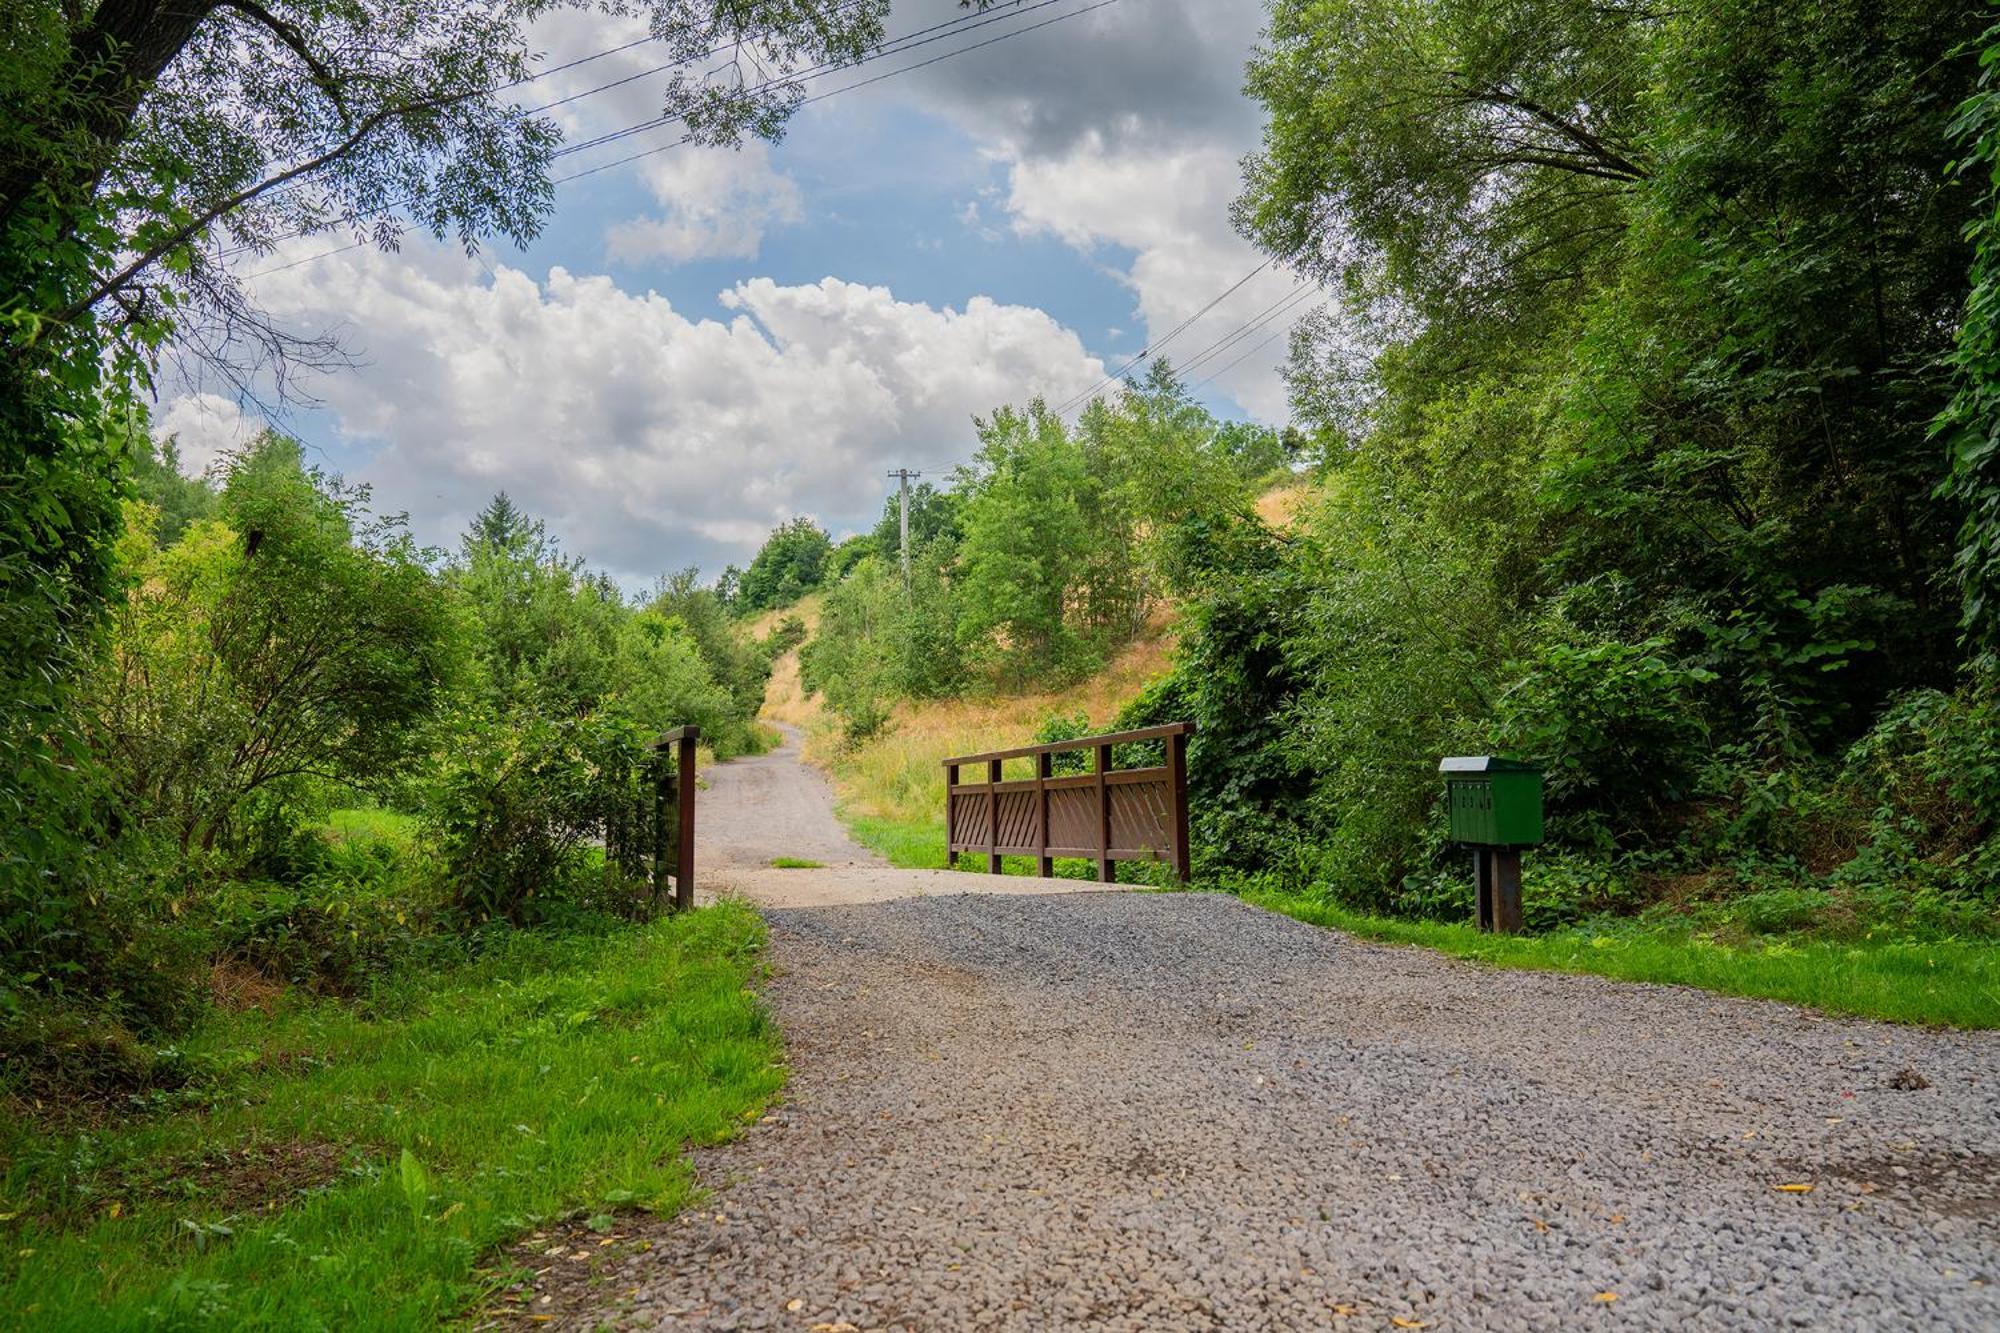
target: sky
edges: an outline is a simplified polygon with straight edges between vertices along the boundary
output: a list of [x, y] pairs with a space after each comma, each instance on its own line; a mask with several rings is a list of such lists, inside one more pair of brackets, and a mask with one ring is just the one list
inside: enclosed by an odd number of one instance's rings
[[[489, 248], [476, 258], [414, 236], [391, 254], [324, 236], [294, 241], [244, 267], [254, 298], [291, 328], [336, 330], [359, 364], [305, 384], [317, 404], [282, 417], [324, 466], [372, 486], [378, 510], [407, 512], [419, 541], [452, 546], [472, 515], [503, 489], [578, 555], [636, 589], [669, 569], [745, 564], [774, 524], [805, 513], [839, 537], [873, 526], [900, 466], [942, 481], [977, 450], [974, 418], [1040, 394], [1054, 404], [1087, 391], [1225, 292], [1223, 300], [1163, 346], [1219, 415], [1282, 425], [1284, 331], [1313, 295], [1234, 233], [1227, 215], [1261, 119], [1240, 85], [1264, 17], [1258, 0], [1013, 0], [985, 25], [814, 83], [815, 95], [1000, 36], [1004, 40], [803, 107], [778, 145], [674, 148], [675, 126], [563, 158], [563, 171], [663, 148], [558, 188], [556, 213], [529, 249]], [[178, 439], [185, 468], [198, 472], [262, 424], [255, 410], [199, 383], [180, 383], [155, 408], [156, 433]], [[556, 111], [570, 143], [658, 114], [658, 81], [643, 78]], [[645, 36], [641, 21], [563, 10], [536, 29], [549, 66]], [[529, 85], [551, 100], [660, 63], [643, 44]], [[955, 0], [895, 0], [890, 37], [962, 17]]]

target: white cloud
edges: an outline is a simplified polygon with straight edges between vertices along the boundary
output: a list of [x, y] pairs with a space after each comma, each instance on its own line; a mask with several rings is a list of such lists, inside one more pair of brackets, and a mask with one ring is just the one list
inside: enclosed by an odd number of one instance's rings
[[716, 258], [756, 259], [767, 227], [801, 220], [800, 193], [794, 181], [770, 167], [768, 146], [754, 141], [738, 151], [689, 147], [645, 160], [641, 174], [663, 210], [658, 216], [629, 220], [612, 225], [606, 232], [609, 252], [615, 258], [627, 260], [658, 258], [676, 262]]
[[176, 444], [181, 470], [191, 476], [201, 476], [222, 456], [246, 444], [263, 426], [262, 421], [243, 412], [236, 402], [211, 392], [186, 393], [172, 399], [153, 420], [153, 436], [162, 441], [172, 438]]
[[[1159, 339], [1258, 268], [1265, 256], [1231, 230], [1224, 210], [1239, 181], [1236, 156], [1217, 146], [1190, 145], [1176, 152], [1142, 155], [1118, 149], [1095, 135], [1073, 141], [1061, 157], [1018, 159], [1011, 168], [1007, 207], [1018, 233], [1049, 233], [1084, 251], [1115, 245], [1132, 253], [1120, 276], [1131, 288], [1149, 341]], [[1299, 287], [1297, 277], [1273, 266], [1255, 275], [1163, 348], [1166, 357], [1196, 383], [1224, 369], [1312, 302], [1273, 309]], [[1249, 412], [1270, 422], [1286, 419], [1285, 390], [1273, 368], [1284, 358], [1281, 340], [1268, 346], [1269, 356], [1249, 355], [1217, 382]]]
[[[1227, 209], [1241, 188], [1240, 159], [1258, 144], [1259, 111], [1240, 91], [1242, 72], [1265, 15], [1258, 0], [1150, 0], [1146, 6], [1116, 6], [1027, 39], [1009, 54], [946, 65], [893, 94], [947, 115], [1007, 171], [1005, 209], [1019, 235], [1052, 235], [1075, 249], [1100, 256], [1131, 289], [1148, 338], [1157, 340], [1253, 269], [1264, 256], [1234, 232]], [[1295, 276], [1273, 269], [1252, 280], [1165, 347], [1169, 360], [1182, 365], [1257, 319], [1297, 288]], [[1222, 375], [1216, 384], [1260, 420], [1281, 421], [1288, 417], [1284, 388], [1275, 370], [1286, 349], [1281, 336]], [[1224, 346], [1188, 373], [1195, 382], [1224, 368], [1318, 301], [1311, 295]]]
[[688, 563], [742, 562], [776, 521], [805, 512], [838, 530], [872, 524], [894, 465], [941, 474], [973, 451], [970, 417], [1039, 393], [1057, 400], [1097, 381], [1105, 368], [1045, 312], [974, 297], [959, 310], [897, 300], [889, 290], [830, 279], [794, 287], [754, 278], [721, 294], [729, 321], [688, 319], [657, 293], [627, 293], [609, 279], [552, 269], [543, 283], [503, 266], [492, 281], [429, 246], [434, 263], [414, 263], [361, 250], [260, 280], [257, 296], [278, 314], [301, 321], [342, 314], [367, 354], [370, 370], [316, 384], [342, 435], [379, 446], [360, 474], [411, 514], [422, 539], [449, 542], [493, 492], [505, 489], [595, 563], [633, 579]]

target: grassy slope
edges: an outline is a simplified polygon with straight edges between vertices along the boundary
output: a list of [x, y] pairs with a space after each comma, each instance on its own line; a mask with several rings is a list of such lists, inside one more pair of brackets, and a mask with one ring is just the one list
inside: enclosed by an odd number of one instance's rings
[[576, 1209], [677, 1208], [692, 1189], [682, 1145], [724, 1139], [779, 1088], [777, 1041], [749, 988], [758, 971], [763, 928], [748, 908], [726, 905], [602, 937], [509, 936], [477, 964], [404, 982], [362, 1007], [304, 999], [217, 1019], [186, 1044], [190, 1057], [230, 1071], [139, 1118], [114, 1110], [98, 1125], [52, 1133], [12, 1111], [0, 1114], [0, 1305], [35, 1326], [86, 1329], [199, 1326], [429, 1328], [479, 1295], [478, 1260], [534, 1223]]

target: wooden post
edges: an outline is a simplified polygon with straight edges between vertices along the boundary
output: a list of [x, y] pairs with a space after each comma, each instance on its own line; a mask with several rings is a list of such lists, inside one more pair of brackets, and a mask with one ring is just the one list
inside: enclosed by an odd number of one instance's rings
[[999, 759], [988, 760], [988, 820], [987, 845], [988, 873], [997, 874], [1002, 873], [1002, 860], [998, 851], [999, 841], [999, 794], [997, 788], [1002, 779], [1003, 761]]
[[957, 852], [954, 845], [959, 841], [956, 825], [956, 810], [955, 789], [958, 785], [960, 770], [958, 764], [947, 764], [946, 822], [947, 861], [946, 870], [956, 869]]
[[676, 911], [688, 911], [694, 907], [694, 872], [696, 793], [696, 755], [698, 731], [690, 726], [684, 732], [679, 743], [678, 782], [678, 843], [676, 861]]
[[1098, 812], [1098, 881], [1105, 883], [1116, 882], [1115, 862], [1111, 859], [1112, 833], [1110, 790], [1106, 779], [1112, 763], [1112, 745], [1100, 744], [1095, 747], [1096, 761], [1096, 786]]
[[1053, 877], [1053, 859], [1048, 853], [1050, 842], [1050, 815], [1049, 794], [1045, 783], [1052, 775], [1053, 755], [1045, 752], [1037, 756], [1037, 784], [1035, 797], [1037, 810], [1038, 875], [1043, 878]]
[[669, 808], [670, 758], [663, 747], [653, 752], [650, 765], [654, 789], [652, 820], [652, 890], [655, 909], [665, 895], [670, 865]]
[[1476, 899], [1476, 924], [1483, 932], [1518, 933], [1523, 929], [1524, 921], [1521, 893], [1521, 849], [1513, 847], [1479, 847], [1474, 850], [1474, 864]]
[[1502, 933], [1519, 933], [1523, 928], [1523, 911], [1521, 889], [1521, 851], [1517, 846], [1496, 849], [1491, 859], [1494, 900], [1494, 929]]
[[1187, 788], [1186, 733], [1176, 733], [1167, 738], [1169, 809], [1170, 832], [1173, 839], [1173, 869], [1180, 882], [1187, 883], [1191, 875], [1191, 858], [1189, 842]]

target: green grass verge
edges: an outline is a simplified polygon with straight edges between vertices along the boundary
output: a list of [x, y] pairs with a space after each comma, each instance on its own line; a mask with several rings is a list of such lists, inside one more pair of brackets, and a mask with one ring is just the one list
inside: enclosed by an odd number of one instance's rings
[[1470, 925], [1407, 921], [1364, 915], [1318, 900], [1290, 894], [1245, 894], [1247, 901], [1316, 925], [1336, 928], [1370, 939], [1436, 949], [1456, 957], [1504, 967], [1594, 974], [1623, 980], [1683, 984], [1734, 995], [1780, 1000], [1832, 1012], [1902, 1022], [1976, 1028], [2000, 1028], [2000, 944], [1986, 941], [1822, 940], [1776, 937], [1727, 943], [1694, 928], [1655, 918], [1602, 920], [1538, 935], [1507, 936], [1482, 933]]
[[770, 864], [772, 868], [783, 869], [817, 869], [824, 868], [824, 862], [803, 858], [784, 856], [771, 858]]
[[118, 1107], [96, 1124], [55, 1129], [11, 1107], [0, 1114], [0, 1305], [33, 1327], [87, 1329], [234, 1327], [428, 1329], [480, 1297], [482, 1260], [531, 1226], [575, 1210], [676, 1209], [694, 1188], [681, 1147], [725, 1139], [779, 1089], [778, 1042], [750, 988], [758, 971], [763, 929], [751, 910], [727, 903], [686, 916], [598, 936], [503, 935], [473, 964], [400, 981], [359, 1006], [306, 999], [217, 1019], [185, 1044], [189, 1064], [218, 1072], [136, 1114]]

